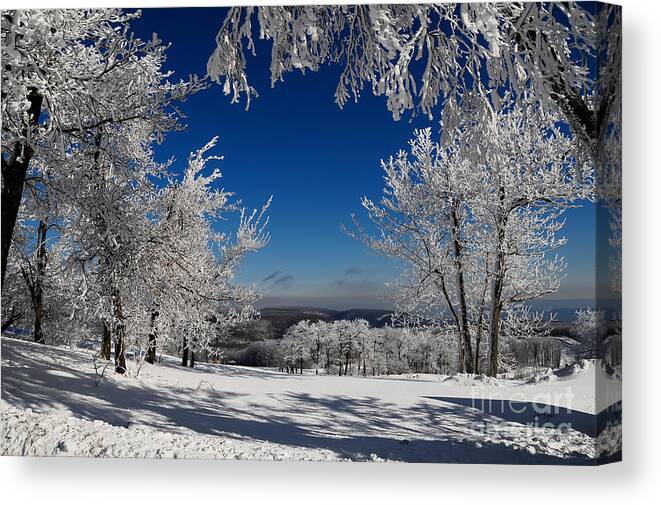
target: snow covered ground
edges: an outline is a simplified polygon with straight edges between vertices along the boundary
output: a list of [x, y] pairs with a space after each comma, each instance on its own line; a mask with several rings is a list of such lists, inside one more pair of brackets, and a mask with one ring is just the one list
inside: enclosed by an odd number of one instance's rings
[[359, 377], [313, 375], [289, 375], [272, 370], [199, 363], [194, 370], [179, 367], [175, 359], [164, 357], [162, 365], [144, 364], [138, 376], [133, 361], [128, 376], [119, 376], [109, 369], [101, 379], [95, 372], [91, 351], [45, 346], [2, 337], [2, 370], [1, 455], [39, 455], [238, 458], [242, 459], [335, 460], [488, 463], [590, 464], [595, 455], [595, 379], [602, 372], [589, 364], [547, 373], [534, 380], [495, 380], [482, 377], [421, 375], [417, 376]]

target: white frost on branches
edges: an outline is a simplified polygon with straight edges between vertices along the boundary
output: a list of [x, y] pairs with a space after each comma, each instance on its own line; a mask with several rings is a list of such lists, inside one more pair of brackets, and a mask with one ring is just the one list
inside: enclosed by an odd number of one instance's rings
[[474, 91], [497, 106], [503, 89], [507, 89], [516, 96], [532, 93], [547, 107], [556, 107], [572, 125], [575, 135], [594, 155], [598, 151], [607, 128], [609, 112], [619, 105], [621, 72], [621, 11], [619, 6], [586, 4], [578, 2], [508, 2], [502, 3], [272, 6], [231, 8], [218, 32], [215, 49], [207, 64], [208, 75], [236, 102], [244, 93], [248, 100], [257, 93], [249, 83], [247, 72], [247, 53], [256, 53], [255, 36], [271, 42], [271, 83], [282, 81], [285, 74], [294, 70], [315, 71], [326, 63], [340, 66], [340, 76], [334, 99], [342, 107], [351, 96], [357, 100], [367, 84], [374, 94], [386, 96], [388, 108], [396, 120], [407, 110], [419, 110], [430, 116], [439, 102], [452, 114], [467, 91]]
[[556, 116], [546, 112], [534, 102], [518, 100], [488, 121], [489, 113], [464, 111], [464, 120], [454, 131], [446, 132], [448, 139], [444, 146], [432, 140], [430, 130], [418, 131], [410, 144], [410, 153], [404, 151], [382, 163], [386, 184], [383, 197], [378, 203], [364, 197], [362, 204], [379, 233], [370, 235], [355, 219], [357, 230], [353, 235], [381, 254], [405, 261], [407, 268], [395, 292], [394, 301], [401, 311], [428, 320], [452, 320], [460, 340], [459, 353], [460, 369], [472, 371], [480, 368], [479, 346], [483, 333], [488, 333], [490, 355], [489, 374], [497, 375], [502, 315], [510, 307], [557, 291], [563, 278], [564, 260], [554, 253], [567, 241], [558, 234], [564, 225], [563, 214], [566, 209], [594, 196], [592, 171], [589, 165], [578, 168], [574, 138], [563, 133]]

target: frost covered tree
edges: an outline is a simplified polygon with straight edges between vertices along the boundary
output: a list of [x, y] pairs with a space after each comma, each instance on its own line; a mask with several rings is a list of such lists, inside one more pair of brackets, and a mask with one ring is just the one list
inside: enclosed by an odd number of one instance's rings
[[315, 343], [315, 350], [318, 346], [316, 341], [318, 338], [321, 349], [320, 350], [321, 355], [320, 360], [323, 360], [323, 367], [326, 374], [331, 373], [330, 372], [334, 358], [335, 345], [334, 344], [335, 334], [333, 330], [333, 324], [325, 321], [318, 321], [315, 325], [314, 331]]
[[[98, 317], [103, 330], [101, 356], [110, 358], [111, 340], [115, 342], [116, 371], [125, 371], [124, 350], [130, 336], [131, 345], [147, 349], [147, 361], [153, 361], [156, 346], [144, 342], [154, 342], [159, 328], [175, 339], [174, 320], [179, 334], [195, 333], [184, 348], [198, 351], [223, 326], [254, 316], [251, 304], [259, 294], [232, 281], [236, 268], [245, 254], [266, 244], [264, 211], [247, 212], [237, 202], [230, 202], [232, 194], [210, 188], [221, 175], [202, 176], [210, 143], [192, 160], [183, 182], [168, 179], [169, 164], [155, 164], [152, 149], [165, 133], [183, 128], [177, 104], [206, 85], [193, 76], [189, 81], [170, 82], [170, 73], [162, 70], [167, 48], [155, 36], [149, 41], [140, 40], [130, 33], [130, 24], [140, 13], [127, 14], [119, 10], [55, 10], [4, 12], [2, 20], [3, 79], [2, 236], [2, 271], [4, 277], [15, 220], [22, 200], [33, 217], [22, 220], [29, 226], [36, 218], [35, 240], [23, 241], [35, 250], [21, 270], [35, 308], [42, 305], [46, 257], [46, 228], [59, 225], [59, 232], [50, 236], [64, 253], [70, 283], [64, 291], [73, 319]], [[234, 210], [241, 215], [237, 231], [223, 235], [212, 232], [211, 221]], [[35, 336], [38, 332], [39, 310], [35, 310]]]
[[443, 106], [448, 124], [459, 112], [459, 97], [471, 90], [498, 106], [498, 92], [507, 89], [516, 96], [533, 92], [547, 107], [552, 106], [561, 111], [589, 156], [597, 157], [602, 147], [611, 112], [621, 101], [621, 8], [615, 5], [574, 2], [510, 2], [504, 3], [459, 3], [391, 5], [349, 5], [236, 7], [230, 9], [216, 37], [216, 48], [208, 62], [208, 73], [235, 102], [244, 93], [249, 101], [257, 92], [249, 83], [247, 72], [247, 54], [256, 52], [255, 36], [271, 42], [271, 84], [282, 81], [286, 73], [296, 70], [316, 71], [325, 64], [336, 64], [341, 71], [334, 98], [341, 107], [352, 97], [357, 100], [366, 85], [376, 94], [386, 96], [388, 107], [396, 120], [407, 110], [420, 111], [429, 115], [439, 103]]
[[338, 364], [338, 375], [348, 375], [350, 367], [353, 365], [353, 361], [359, 348], [359, 339], [367, 334], [369, 327], [367, 321], [360, 319], [354, 320], [343, 320], [337, 321], [332, 326]]
[[61, 238], [70, 251], [69, 263], [79, 271], [83, 282], [79, 288], [80, 309], [98, 315], [103, 329], [101, 355], [106, 359], [110, 358], [111, 340], [115, 348], [115, 370], [121, 373], [126, 369], [124, 357], [129, 320], [135, 324], [145, 287], [145, 280], [148, 275], [151, 249], [149, 243], [153, 228], [152, 215], [155, 199], [155, 188], [148, 176], [158, 169], [149, 156], [136, 156], [128, 141], [136, 132], [129, 125], [123, 125], [115, 131], [102, 130], [97, 136], [97, 143], [93, 146], [82, 146], [79, 151], [67, 159], [69, 175], [61, 184], [52, 184], [65, 201], [68, 226]]
[[[501, 325], [501, 347], [503, 351], [498, 354], [498, 371], [503, 372], [513, 372], [518, 365], [515, 353], [515, 348], [520, 348], [528, 341], [533, 341], [542, 352], [551, 352], [555, 349], [551, 343], [542, 338], [550, 336], [551, 324], [555, 319], [555, 313], [548, 314], [542, 311], [535, 311], [528, 305], [524, 303], [517, 303], [507, 306]], [[540, 345], [540, 341], [545, 343]]]
[[333, 323], [320, 320], [316, 321], [302, 320], [287, 329], [282, 340], [278, 341], [281, 362], [280, 369], [285, 368], [289, 371], [298, 367], [302, 371], [304, 363], [310, 360], [315, 366], [315, 374], [319, 373], [319, 368], [324, 368], [328, 374], [335, 349], [335, 334], [333, 330]]
[[416, 328], [418, 329], [403, 328], [404, 344], [404, 351], [407, 363], [407, 368], [410, 373], [433, 373], [436, 369], [436, 359], [439, 353], [437, 340], [433, 334], [433, 329], [429, 328]]
[[[184, 335], [181, 340], [183, 350], [194, 360], [194, 353], [207, 349], [219, 332], [252, 318], [255, 314], [253, 304], [259, 297], [259, 293], [252, 288], [235, 283], [234, 276], [245, 255], [263, 248], [268, 243], [269, 237], [265, 230], [268, 222], [265, 216], [270, 200], [260, 210], [246, 211], [232, 193], [216, 188], [223, 174], [216, 168], [208, 174], [208, 164], [223, 158], [207, 154], [218, 142], [215, 138], [190, 156], [181, 180], [169, 176], [169, 182], [158, 194], [154, 214], [156, 221], [151, 230], [148, 241], [151, 251], [148, 256], [151, 266], [146, 280], [150, 330], [147, 348], [147, 361], [154, 362], [157, 336], [159, 332], [173, 336], [175, 326]], [[238, 213], [239, 221], [235, 232], [218, 233], [214, 231], [214, 222], [227, 219], [229, 213]], [[186, 334], [196, 335], [187, 339]]]
[[312, 338], [312, 325], [310, 321], [304, 320], [288, 328], [280, 344], [282, 351], [282, 357], [286, 365], [287, 370], [296, 373], [297, 367], [301, 376], [303, 373], [304, 362], [309, 358], [312, 345], [311, 336]]
[[29, 293], [33, 318], [33, 337], [35, 342], [44, 343], [44, 333], [43, 329], [44, 315], [44, 291], [48, 289], [47, 285], [48, 281], [47, 276], [52, 278], [52, 272], [47, 273], [47, 267], [52, 267], [52, 262], [48, 261], [47, 241], [48, 225], [46, 220], [39, 220], [36, 229], [36, 235], [34, 239], [28, 242], [18, 240], [19, 244], [23, 242], [17, 255], [20, 266], [20, 272]]
[[589, 307], [584, 309], [580, 309], [575, 312], [576, 318], [575, 322], [579, 344], [579, 358], [595, 358], [597, 355], [600, 339], [604, 333], [605, 327], [605, 311]]
[[451, 316], [460, 337], [459, 354], [460, 370], [473, 372], [480, 355], [472, 355], [473, 332], [478, 336], [487, 328], [489, 341], [489, 374], [497, 375], [503, 310], [510, 305], [524, 302], [557, 291], [563, 273], [564, 261], [552, 253], [566, 242], [558, 234], [563, 227], [562, 214], [578, 200], [592, 197], [593, 189], [590, 165], [584, 166], [576, 159], [574, 138], [562, 132], [557, 116], [542, 110], [535, 101], [518, 100], [493, 115], [484, 107], [465, 112], [465, 120], [453, 131], [445, 133], [450, 139], [443, 145], [432, 141], [430, 130], [419, 131], [411, 142], [411, 154], [404, 151], [382, 163], [386, 183], [383, 198], [376, 203], [364, 197], [362, 204], [380, 233], [370, 236], [358, 223], [356, 237], [381, 254], [404, 260], [408, 267], [394, 296], [400, 310], [430, 320]]
[[453, 146], [444, 149], [431, 140], [431, 130], [427, 129], [418, 133], [410, 145], [411, 153], [400, 151], [397, 156], [381, 163], [385, 173], [386, 186], [382, 200], [378, 204], [364, 197], [362, 203], [370, 218], [382, 233], [376, 237], [368, 236], [356, 220], [358, 232], [355, 236], [380, 253], [393, 258], [404, 259], [411, 269], [403, 279], [397, 296], [401, 312], [416, 313], [429, 319], [439, 315], [439, 305], [450, 312], [461, 339], [458, 359], [462, 370], [473, 372], [472, 346], [469, 326], [472, 278], [484, 276], [476, 252], [480, 247], [482, 230], [476, 221], [471, 204], [476, 199], [481, 180], [471, 158], [459, 147], [466, 134], [459, 134]]
[[539, 108], [536, 103], [518, 101], [513, 107], [498, 114], [492, 123], [482, 123], [474, 130], [481, 147], [478, 158], [483, 168], [485, 198], [476, 206], [478, 219], [486, 225], [493, 250], [493, 262], [489, 272], [491, 277], [489, 346], [490, 350], [489, 373], [495, 376], [498, 372], [499, 341], [502, 310], [510, 305], [525, 302], [557, 291], [563, 278], [564, 260], [553, 253], [567, 242], [559, 234], [564, 224], [562, 214], [577, 201], [594, 198], [594, 186], [592, 166], [576, 156], [575, 138], [562, 132], [558, 117]]
[[[58, 160], [58, 167], [39, 194], [51, 195], [57, 206], [57, 215], [51, 210], [42, 215], [36, 211], [22, 220], [26, 225], [36, 220], [37, 239], [27, 242], [34, 250], [35, 261], [25, 261], [21, 270], [35, 307], [37, 296], [42, 297], [43, 287], [40, 258], [44, 258], [45, 224], [50, 216], [59, 227], [55, 240], [63, 260], [62, 272], [71, 272], [60, 278], [70, 281], [65, 290], [57, 292], [71, 309], [72, 321], [97, 319], [102, 330], [101, 356], [108, 360], [114, 342], [116, 372], [126, 371], [125, 351], [130, 344], [136, 351], [146, 349], [146, 361], [154, 362], [157, 335], [163, 347], [191, 335], [183, 347], [191, 352], [191, 366], [196, 352], [207, 349], [209, 343], [222, 329], [255, 316], [252, 304], [260, 295], [255, 290], [234, 282], [235, 271], [246, 253], [262, 248], [268, 241], [265, 214], [268, 203], [259, 211], [246, 211], [231, 193], [217, 189], [221, 174], [217, 169], [209, 172], [207, 164], [221, 158], [205, 154], [216, 144], [216, 138], [192, 155], [181, 179], [170, 175], [170, 164], [155, 164], [150, 147], [152, 128], [144, 120], [99, 127], [93, 144], [71, 145], [65, 157]], [[219, 234], [213, 230], [215, 220], [227, 218], [229, 213], [238, 213], [238, 226], [234, 232]], [[35, 309], [35, 339], [37, 335], [39, 311]], [[31, 180], [28, 184], [30, 196], [37, 191]]]
[[[213, 140], [191, 155], [182, 177], [177, 178], [147, 157], [141, 160], [130, 158], [129, 169], [122, 170], [119, 147], [92, 152], [91, 160], [99, 166], [93, 170], [82, 169], [77, 172], [86, 182], [76, 186], [77, 195], [70, 195], [72, 224], [63, 238], [70, 242], [70, 261], [80, 269], [86, 281], [81, 287], [81, 296], [92, 303], [83, 309], [99, 315], [103, 329], [101, 357], [110, 358], [111, 340], [115, 348], [115, 369], [121, 373], [125, 370], [125, 349], [129, 343], [137, 349], [146, 349], [145, 361], [154, 362], [158, 339], [163, 347], [180, 344], [186, 364], [193, 365], [195, 353], [206, 349], [222, 329], [253, 316], [252, 304], [259, 295], [254, 290], [234, 283], [235, 270], [247, 252], [258, 250], [268, 242], [264, 215], [268, 202], [261, 211], [247, 212], [232, 199], [232, 194], [216, 187], [221, 174], [217, 169], [208, 174], [208, 163], [221, 158], [206, 154], [217, 142]], [[213, 231], [213, 223], [231, 212], [239, 212], [239, 223], [235, 233], [220, 234]], [[104, 152], [113, 152], [112, 157], [106, 157]], [[115, 137], [105, 136], [110, 142]]]
[[[180, 114], [177, 103], [206, 85], [194, 77], [188, 82], [169, 82], [170, 73], [162, 70], [167, 48], [157, 37], [145, 42], [130, 33], [130, 23], [141, 13], [126, 13], [118, 9], [54, 10], [2, 11], [2, 37], [2, 276], [3, 282], [14, 229], [28, 172], [32, 170], [31, 179], [43, 175], [37, 168], [47, 166], [54, 170], [66, 169], [67, 164], [60, 162], [69, 156], [71, 149], [96, 145], [100, 130], [138, 122], [149, 125], [150, 131], [145, 141], [160, 140], [165, 132], [180, 128]], [[42, 163], [33, 163], [36, 157], [42, 158]]]

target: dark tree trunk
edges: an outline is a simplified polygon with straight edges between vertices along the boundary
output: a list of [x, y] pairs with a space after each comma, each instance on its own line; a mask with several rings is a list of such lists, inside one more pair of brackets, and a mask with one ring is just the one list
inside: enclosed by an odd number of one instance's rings
[[[33, 154], [33, 150], [24, 139], [15, 143], [13, 153], [6, 160], [3, 153], [1, 164], [2, 183], [0, 236], [1, 248], [1, 282], [4, 286], [4, 280], [9, 253], [21, 200], [23, 189], [28, 167]], [[23, 137], [27, 139], [38, 124], [43, 98], [35, 88], [31, 88], [27, 97], [29, 104], [28, 113], [29, 123], [23, 128]]]
[[34, 316], [34, 341], [38, 343], [44, 343], [44, 337], [42, 327], [44, 313], [43, 300], [43, 296], [44, 282], [47, 258], [46, 253], [46, 238], [48, 226], [46, 222], [42, 220], [38, 223], [37, 239], [36, 274], [34, 280], [33, 300]]
[[34, 315], [33, 336], [34, 341], [38, 343], [44, 343], [42, 325], [44, 313], [43, 302], [43, 293], [46, 264], [46, 235], [48, 227], [45, 221], [39, 221], [37, 230], [35, 264], [28, 264], [21, 266], [21, 272], [29, 292]]
[[[496, 377], [499, 371], [498, 363], [499, 359], [499, 337], [500, 321], [502, 306], [500, 302], [495, 302], [492, 308], [492, 319], [490, 331], [490, 342], [489, 365], [489, 376]], [[497, 281], [500, 286], [494, 288], [494, 292], [502, 290], [501, 289], [502, 284]]]
[[496, 222], [498, 227], [497, 234], [497, 249], [494, 267], [494, 277], [493, 290], [491, 300], [491, 322], [490, 331], [489, 376], [496, 377], [499, 372], [498, 361], [499, 361], [500, 345], [499, 337], [500, 329], [500, 321], [502, 309], [502, 295], [505, 278], [505, 250], [504, 252], [505, 233], [508, 220], [508, 215], [505, 209], [503, 208], [505, 196], [505, 188], [499, 187], [500, 213]]
[[118, 290], [114, 288], [112, 297], [114, 314], [113, 329], [115, 344], [115, 353], [114, 357], [115, 363], [115, 369], [116, 373], [123, 374], [126, 372], [125, 349], [125, 325], [120, 294]]
[[117, 326], [115, 340], [115, 369], [116, 373], [123, 374], [126, 372], [126, 366], [124, 346], [125, 344], [125, 328], [123, 323]]
[[453, 241], [459, 293], [459, 301], [461, 321], [461, 337], [463, 340], [463, 350], [462, 354], [463, 362], [463, 367], [467, 373], [473, 373], [472, 350], [471, 339], [468, 322], [468, 312], [466, 300], [464, 274], [464, 268], [462, 258], [462, 247], [459, 235], [459, 221], [456, 208], [453, 207], [452, 213], [453, 225]]
[[315, 375], [318, 375], [319, 369], [319, 365], [321, 358], [321, 343], [317, 339], [316, 346], [316, 353], [315, 364], [316, 366]]
[[189, 353], [187, 340], [185, 336], [183, 339], [182, 360], [181, 366], [186, 367], [188, 364], [188, 353]]
[[[480, 347], [482, 338], [485, 306], [486, 294], [488, 288], [489, 280], [487, 274], [485, 281], [480, 303], [480, 307], [477, 325], [476, 336], [475, 356], [474, 373], [479, 374], [481, 373], [480, 360]], [[487, 266], [488, 264], [488, 255], [487, 257]]]
[[[465, 365], [466, 361], [465, 356], [465, 340], [463, 337], [463, 332], [461, 319], [457, 312], [449, 295], [443, 275], [440, 275], [439, 279], [435, 282], [440, 289], [445, 299], [453, 319], [459, 335], [457, 354], [457, 370], [461, 373], [466, 371]], [[438, 270], [435, 273], [440, 274]]]
[[106, 320], [102, 322], [103, 332], [102, 338], [101, 349], [100, 354], [102, 359], [110, 360], [111, 350], [111, 329], [109, 324]]
[[34, 342], [44, 344], [44, 338], [42, 326], [43, 314], [43, 306], [40, 302], [39, 309], [35, 308], [34, 329]]
[[465, 342], [464, 342], [461, 329], [459, 329], [460, 339], [459, 337], [458, 345], [457, 366], [458, 372], [465, 372]]
[[303, 359], [302, 356], [299, 360], [300, 366], [300, 375], [304, 374], [303, 373]]
[[192, 345], [188, 346], [190, 347], [189, 352], [190, 361], [189, 362], [189, 366], [190, 368], [194, 368], [195, 362], [195, 354], [193, 349], [197, 348], [196, 347], [197, 339], [198, 338], [194, 337], [191, 339]]
[[[500, 348], [499, 350], [499, 343], [500, 321], [502, 309], [502, 295], [504, 279], [504, 253], [499, 249], [496, 261], [496, 273], [493, 288], [492, 299], [491, 322], [489, 340], [490, 338], [489, 367], [489, 375], [494, 377], [499, 373], [498, 365]], [[498, 233], [504, 237], [504, 231]]]
[[154, 364], [156, 359], [156, 336], [154, 332], [151, 332], [148, 337], [148, 347], [145, 356], [145, 361], [150, 364]]
[[151, 364], [154, 364], [156, 360], [156, 330], [155, 323], [157, 318], [159, 314], [158, 310], [152, 308], [151, 317], [151, 326], [150, 333], [148, 337], [148, 346], [147, 351], [145, 357], [145, 361]]
[[478, 327], [477, 331], [475, 347], [474, 373], [478, 375], [480, 374], [480, 349], [481, 343], [482, 329]]

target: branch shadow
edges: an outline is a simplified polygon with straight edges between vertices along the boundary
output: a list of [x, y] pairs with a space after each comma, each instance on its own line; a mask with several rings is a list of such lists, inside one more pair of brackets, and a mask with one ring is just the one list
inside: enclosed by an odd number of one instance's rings
[[581, 412], [558, 406], [538, 402], [518, 401], [499, 398], [466, 398], [444, 397], [425, 397], [429, 399], [461, 406], [467, 409], [481, 412], [489, 416], [495, 417], [507, 422], [512, 422], [533, 427], [548, 427], [558, 429], [573, 429], [594, 438], [596, 429], [596, 416], [592, 414]]

